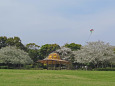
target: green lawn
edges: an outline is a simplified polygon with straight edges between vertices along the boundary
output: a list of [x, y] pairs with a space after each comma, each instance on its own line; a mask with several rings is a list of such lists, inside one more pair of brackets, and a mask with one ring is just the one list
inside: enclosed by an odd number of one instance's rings
[[49, 71], [45, 70], [5, 70], [1, 69], [0, 72], [0, 86], [115, 86], [115, 71], [82, 71], [66, 70], [47, 70]]

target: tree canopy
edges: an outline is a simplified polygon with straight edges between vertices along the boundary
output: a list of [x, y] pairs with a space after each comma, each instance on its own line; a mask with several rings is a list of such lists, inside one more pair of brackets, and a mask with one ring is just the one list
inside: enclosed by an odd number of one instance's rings
[[77, 50], [79, 50], [80, 49], [82, 45], [73, 43], [69, 44], [65, 44], [64, 46], [71, 49], [72, 51]]
[[1, 36], [0, 39], [0, 48], [8, 46], [15, 46], [20, 49], [25, 50], [26, 50], [25, 46], [21, 43], [21, 39], [18, 37], [12, 37], [8, 38], [5, 36]]
[[46, 44], [42, 46], [41, 47], [39, 51], [40, 55], [41, 58], [45, 58], [47, 56], [51, 53], [60, 48], [61, 47], [57, 44]]
[[31, 59], [35, 62], [39, 59], [39, 50], [38, 50], [40, 46], [36, 45], [38, 44], [32, 43], [30, 43], [26, 45], [27, 51]]
[[6, 47], [7, 45], [6, 40], [7, 42], [7, 37], [5, 36], [1, 36], [0, 39], [0, 50], [2, 47]]
[[1, 49], [0, 50], [0, 63], [9, 64], [29, 64], [33, 63], [33, 62], [29, 56], [28, 53], [27, 53], [22, 50], [18, 49], [15, 47], [8, 46], [6, 47], [5, 47]]
[[73, 51], [69, 48], [65, 47], [61, 47], [61, 48], [56, 50], [55, 52], [59, 54], [61, 58], [62, 59], [67, 60], [73, 62], [74, 58], [74, 56]]
[[85, 64], [89, 63], [93, 63], [95, 65], [102, 64], [106, 63], [110, 61], [110, 59], [115, 58], [115, 55], [113, 49], [111, 45], [108, 44], [110, 43], [105, 43], [101, 41], [96, 41], [98, 42], [88, 42], [88, 45], [83, 46], [81, 49], [82, 50], [74, 51], [75, 59], [75, 61], [79, 63], [85, 63]]

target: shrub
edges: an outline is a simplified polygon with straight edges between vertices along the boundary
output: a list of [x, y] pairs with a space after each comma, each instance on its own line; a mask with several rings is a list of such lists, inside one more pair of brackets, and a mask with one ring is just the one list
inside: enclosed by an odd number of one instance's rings
[[0, 69], [8, 69], [8, 66], [0, 66]]
[[98, 68], [95, 70], [100, 71], [115, 71], [115, 68]]

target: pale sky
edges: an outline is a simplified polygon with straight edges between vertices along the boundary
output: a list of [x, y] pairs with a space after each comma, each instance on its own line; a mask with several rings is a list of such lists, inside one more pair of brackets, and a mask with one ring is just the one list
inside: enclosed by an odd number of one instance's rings
[[[17, 36], [21, 38], [23, 44], [31, 43], [35, 43], [38, 45], [51, 44], [56, 43], [60, 45], [64, 45], [66, 43], [75, 43], [84, 45], [88, 41], [96, 41], [100, 40], [105, 42], [109, 42], [111, 45], [115, 45], [115, 18], [115, 0], [0, 0], [0, 36], [4, 36], [11, 37]], [[87, 40], [89, 37], [90, 33], [90, 29], [94, 29], [95, 30], [92, 34], [89, 40]]]

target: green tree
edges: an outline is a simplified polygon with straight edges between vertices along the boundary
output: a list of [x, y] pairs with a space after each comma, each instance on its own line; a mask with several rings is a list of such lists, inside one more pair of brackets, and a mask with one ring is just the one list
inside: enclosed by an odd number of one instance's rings
[[29, 49], [35, 49], [33, 50], [39, 49], [40, 46], [39, 46], [34, 43], [30, 43], [25, 46]]
[[7, 46], [6, 41], [7, 41], [7, 37], [5, 36], [1, 36], [0, 39], [0, 50], [2, 47], [6, 47]]
[[72, 51], [79, 50], [80, 49], [82, 45], [73, 43], [69, 44], [65, 44], [64, 46], [71, 49]]
[[46, 44], [42, 46], [39, 51], [40, 59], [43, 59], [44, 58], [54, 51], [60, 48], [60, 46], [56, 44]]
[[11, 37], [7, 39], [6, 42], [7, 46], [15, 46], [20, 49], [25, 50], [26, 50], [26, 47], [21, 43], [21, 39], [18, 37]]
[[38, 51], [40, 46], [39, 46], [34, 43], [30, 43], [26, 45], [27, 49], [27, 51], [31, 59], [35, 62], [39, 59], [39, 51]]
[[113, 50], [115, 54], [115, 47]]

